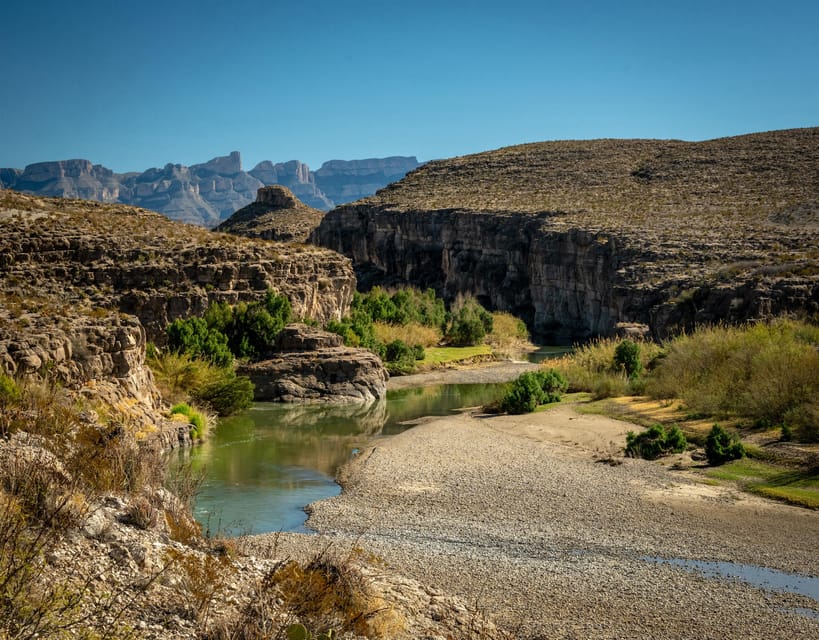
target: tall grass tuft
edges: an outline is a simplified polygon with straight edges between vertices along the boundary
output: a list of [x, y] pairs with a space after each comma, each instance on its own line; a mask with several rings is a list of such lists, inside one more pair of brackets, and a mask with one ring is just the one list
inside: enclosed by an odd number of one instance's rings
[[[599, 338], [582, 345], [577, 346], [573, 352], [551, 362], [550, 365], [562, 373], [569, 381], [569, 390], [591, 392], [597, 399], [641, 393], [643, 389], [643, 380], [640, 376], [641, 372], [650, 370], [662, 352], [661, 347], [653, 342], [635, 343], [615, 338]], [[623, 357], [618, 354], [618, 348], [623, 351], [622, 343], [640, 346], [637, 350], [630, 349], [631, 377], [622, 363]]]

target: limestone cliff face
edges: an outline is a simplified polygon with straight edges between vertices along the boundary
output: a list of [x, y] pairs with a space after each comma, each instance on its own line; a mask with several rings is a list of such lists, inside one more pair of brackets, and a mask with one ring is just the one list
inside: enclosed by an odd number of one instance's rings
[[256, 299], [270, 288], [290, 298], [295, 315], [315, 318], [321, 322], [339, 318], [348, 311], [356, 283], [349, 260], [332, 251], [246, 239], [172, 222], [158, 214], [119, 205], [105, 205], [93, 202], [35, 198], [12, 192], [0, 192], [0, 291], [20, 299], [58, 299], [62, 305], [73, 305], [92, 314], [95, 309], [113, 308], [138, 317], [151, 340], [162, 340], [164, 327], [174, 319], [202, 313], [213, 301], [233, 302]]
[[527, 145], [475, 156], [431, 163], [365, 201], [340, 207], [326, 215], [312, 240], [339, 251], [352, 258], [362, 286], [403, 283], [434, 288], [450, 300], [460, 293], [472, 294], [491, 308], [510, 311], [523, 318], [539, 339], [567, 341], [614, 333], [619, 322], [645, 324], [658, 337], [708, 322], [737, 322], [791, 312], [813, 314], [819, 312], [819, 265], [814, 248], [819, 245], [819, 130], [797, 130], [700, 143], [653, 141], [597, 141]]

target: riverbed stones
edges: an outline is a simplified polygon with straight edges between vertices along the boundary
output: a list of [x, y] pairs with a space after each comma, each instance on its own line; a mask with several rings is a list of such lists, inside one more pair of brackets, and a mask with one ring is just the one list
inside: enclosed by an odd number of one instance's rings
[[303, 324], [293, 324], [286, 326], [276, 344], [277, 351], [269, 359], [240, 367], [239, 373], [249, 377], [255, 385], [255, 400], [260, 401], [289, 402], [371, 402], [385, 397], [388, 374], [379, 357], [367, 350], [342, 346], [340, 337]]

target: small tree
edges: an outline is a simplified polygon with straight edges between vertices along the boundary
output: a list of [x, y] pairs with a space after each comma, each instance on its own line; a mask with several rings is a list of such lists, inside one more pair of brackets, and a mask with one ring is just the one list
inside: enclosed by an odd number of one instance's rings
[[719, 465], [732, 460], [742, 458], [745, 454], [745, 450], [743, 445], [736, 434], [728, 432], [718, 424], [714, 424], [706, 440], [705, 450], [708, 461], [710, 465]]
[[620, 342], [615, 349], [614, 356], [614, 363], [616, 368], [624, 370], [627, 376], [631, 377], [639, 374], [642, 370], [642, 363], [640, 359], [640, 344], [629, 339], [625, 339]]

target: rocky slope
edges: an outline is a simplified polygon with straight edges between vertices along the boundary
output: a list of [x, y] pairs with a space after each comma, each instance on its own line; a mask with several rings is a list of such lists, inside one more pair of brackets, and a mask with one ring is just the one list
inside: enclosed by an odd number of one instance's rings
[[8, 191], [0, 191], [0, 291], [6, 307], [49, 307], [56, 316], [70, 310], [93, 316], [109, 308], [137, 316], [152, 340], [161, 339], [164, 327], [174, 319], [202, 313], [210, 302], [252, 300], [271, 288], [290, 298], [295, 316], [311, 317], [321, 322], [340, 317], [348, 309], [356, 282], [348, 259], [330, 251], [311, 247], [262, 242], [175, 223], [158, 214], [129, 207], [74, 200], [37, 198]]
[[258, 189], [256, 201], [240, 209], [214, 229], [218, 231], [247, 237], [258, 238], [283, 242], [299, 242], [304, 243], [319, 224], [324, 215], [322, 211], [309, 207], [296, 198], [292, 191], [282, 186], [275, 185]]
[[785, 312], [819, 314], [819, 128], [764, 133], [702, 142], [646, 140], [561, 141], [530, 144], [427, 164], [364, 201], [340, 207], [326, 215], [312, 240], [352, 257], [362, 284], [402, 282], [435, 289], [451, 299], [460, 293], [472, 293], [488, 306], [520, 315], [540, 338], [565, 341], [614, 332], [618, 323], [644, 323], [657, 336], [692, 327], [695, 323], [755, 319]]
[[211, 227], [230, 216], [233, 212], [252, 202], [258, 189], [265, 185], [279, 184], [287, 187], [311, 207], [326, 211], [338, 204], [369, 195], [418, 166], [417, 160], [412, 157], [327, 162], [314, 174], [307, 165], [295, 160], [283, 163], [262, 162], [248, 172], [243, 171], [239, 152], [234, 151], [227, 156], [215, 158], [205, 163], [188, 166], [168, 163], [162, 168], [154, 168], [141, 172], [117, 174], [101, 165], [95, 165], [87, 160], [67, 160], [32, 164], [23, 169], [0, 169], [0, 188], [8, 188], [43, 196], [78, 198], [128, 204], [158, 211], [175, 220]]

